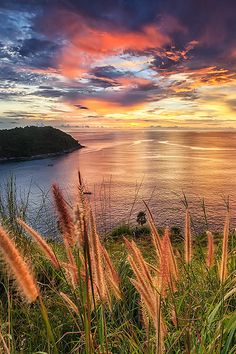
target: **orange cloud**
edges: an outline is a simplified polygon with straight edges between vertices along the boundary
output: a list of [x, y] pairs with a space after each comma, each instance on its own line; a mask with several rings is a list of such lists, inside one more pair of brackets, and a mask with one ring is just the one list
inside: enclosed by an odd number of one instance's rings
[[194, 87], [194, 88], [205, 85], [217, 85], [227, 83], [231, 81], [235, 78], [235, 74], [226, 69], [219, 69], [215, 67], [211, 67], [207, 68], [204, 68], [196, 70], [191, 73], [191, 78], [193, 78], [195, 82]]
[[81, 104], [87, 107], [91, 110], [94, 111], [99, 114], [107, 114], [120, 113], [127, 114], [128, 112], [135, 111], [144, 107], [146, 103], [144, 102], [140, 102], [127, 106], [122, 105], [120, 102], [110, 101], [105, 100], [107, 99], [99, 98], [86, 98], [79, 101], [80, 103]]
[[199, 42], [195, 40], [191, 41], [190, 41], [183, 50], [178, 50], [174, 47], [170, 48], [172, 49], [167, 51], [161, 52], [161, 54], [162, 56], [167, 58], [173, 61], [177, 62], [181, 59], [188, 59], [188, 56], [189, 52], [199, 44]]
[[177, 85], [173, 85], [174, 92], [190, 92], [196, 89], [200, 88], [204, 86], [213, 86], [222, 85], [227, 83], [232, 82], [236, 79], [236, 74], [231, 72], [226, 69], [219, 69], [213, 66], [207, 67], [194, 70], [188, 69], [186, 68], [183, 73], [186, 74], [186, 78], [181, 84], [177, 82]]
[[[59, 61], [59, 65], [64, 75], [70, 77], [74, 77], [86, 72], [91, 65], [97, 60], [107, 56], [122, 53], [127, 50], [134, 51], [141, 51], [148, 49], [160, 48], [164, 45], [170, 42], [170, 38], [159, 30], [158, 26], [153, 24], [145, 26], [141, 31], [126, 31], [119, 29], [107, 30], [99, 27], [98, 23], [91, 23], [79, 16], [69, 18], [68, 13], [64, 15], [63, 24], [69, 40], [63, 49]], [[65, 25], [65, 17], [68, 17], [68, 21]]]
[[121, 85], [127, 87], [125, 88], [140, 86], [144, 86], [142, 87], [148, 86], [148, 85], [153, 83], [152, 80], [147, 79], [139, 77], [131, 76], [125, 76], [117, 79], [115, 80]]

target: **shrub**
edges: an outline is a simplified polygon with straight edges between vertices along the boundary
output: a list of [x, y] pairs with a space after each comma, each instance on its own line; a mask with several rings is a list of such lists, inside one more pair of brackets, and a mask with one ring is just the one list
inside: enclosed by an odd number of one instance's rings
[[135, 237], [139, 237], [148, 236], [150, 235], [150, 228], [147, 226], [143, 226], [145, 225], [137, 227], [136, 227], [132, 229], [132, 233]]
[[120, 225], [116, 227], [111, 231], [110, 236], [111, 238], [116, 239], [126, 235], [132, 235], [132, 231], [130, 227], [128, 225], [124, 224], [123, 224], [121, 225]]
[[183, 241], [183, 236], [181, 231], [179, 227], [175, 226], [173, 226], [172, 228], [171, 226], [170, 232], [171, 240], [174, 242], [179, 242]]

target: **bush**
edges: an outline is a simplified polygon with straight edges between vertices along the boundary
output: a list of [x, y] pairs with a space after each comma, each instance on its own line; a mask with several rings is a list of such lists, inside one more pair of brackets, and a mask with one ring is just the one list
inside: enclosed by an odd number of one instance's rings
[[141, 227], [136, 227], [132, 230], [132, 234], [136, 237], [149, 236], [150, 234], [150, 228], [147, 226], [139, 226]]
[[128, 225], [124, 224], [123, 224], [121, 225], [120, 225], [115, 228], [111, 231], [110, 237], [114, 239], [116, 239], [122, 236], [128, 235], [132, 235], [132, 231]]
[[181, 231], [179, 227], [174, 226], [172, 227], [171, 227], [170, 231], [171, 241], [175, 242], [179, 242], [183, 241], [183, 236]]

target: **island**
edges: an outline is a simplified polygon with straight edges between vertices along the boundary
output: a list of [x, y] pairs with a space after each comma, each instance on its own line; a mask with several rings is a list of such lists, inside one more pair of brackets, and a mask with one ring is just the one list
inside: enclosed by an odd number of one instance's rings
[[51, 157], [72, 152], [83, 147], [79, 142], [70, 135], [58, 129], [48, 126], [43, 127], [31, 126], [26, 126], [28, 127], [0, 130], [0, 162], [15, 161], [21, 161]]

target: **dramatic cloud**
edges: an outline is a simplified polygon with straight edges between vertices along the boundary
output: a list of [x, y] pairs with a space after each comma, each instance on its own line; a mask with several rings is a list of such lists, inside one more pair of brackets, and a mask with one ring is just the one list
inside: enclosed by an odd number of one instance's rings
[[236, 23], [235, 18], [236, 4], [234, 0], [188, 0], [134, 0], [130, 1], [96, 0], [90, 2], [83, 0], [0, 0], [0, 117], [1, 127], [8, 122], [8, 126], [42, 121], [54, 124], [125, 126], [179, 126], [236, 127], [235, 117], [236, 107]]

